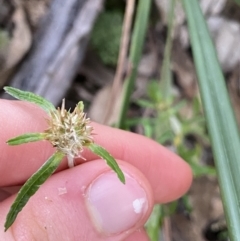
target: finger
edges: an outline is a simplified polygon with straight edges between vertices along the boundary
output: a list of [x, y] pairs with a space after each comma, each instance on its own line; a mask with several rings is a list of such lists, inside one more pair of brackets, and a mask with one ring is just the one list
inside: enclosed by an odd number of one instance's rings
[[0, 240], [10, 241], [15, 240], [23, 240], [27, 241], [36, 240], [49, 240], [53, 241], [78, 240], [97, 241], [101, 240], [110, 241], [124, 240], [129, 235], [143, 226], [151, 212], [153, 204], [153, 200], [152, 191], [150, 185], [144, 176], [136, 168], [125, 162], [120, 162], [122, 168], [126, 177], [126, 185], [122, 184], [118, 179], [115, 173], [110, 170], [101, 160], [96, 160], [92, 162], [87, 162], [82, 165], [54, 174], [48, 181], [44, 183], [19, 214], [13, 225], [9, 228], [7, 232], [3, 233], [3, 225], [6, 215], [13, 200], [13, 196], [0, 203]]
[[138, 230], [137, 230], [125, 239], [124, 241], [149, 241], [149, 236], [148, 238], [146, 231], [144, 229], [140, 229]]
[[4, 190], [0, 189], [0, 202], [4, 200], [10, 196], [12, 195], [8, 192]]
[[16, 146], [11, 146], [7, 145], [6, 141], [18, 135], [31, 132], [42, 132], [46, 127], [46, 121], [47, 115], [35, 105], [26, 102], [16, 101], [0, 100], [0, 106], [4, 106], [4, 108], [0, 108], [0, 127], [1, 131], [0, 140], [0, 161], [1, 165], [0, 172], [1, 179], [0, 180], [0, 186], [5, 186], [22, 184], [34, 172], [46, 161], [54, 150], [47, 141], [43, 141]]
[[[188, 190], [192, 179], [191, 171], [188, 165], [177, 156], [155, 142], [142, 136], [104, 126], [98, 124], [94, 124], [94, 133], [98, 133], [95, 137], [96, 142], [103, 146], [116, 158], [123, 160], [132, 164], [140, 170], [149, 180], [153, 188], [156, 201], [161, 202], [168, 202], [179, 197]], [[0, 109], [1, 125], [5, 126], [4, 131], [0, 137], [0, 148], [2, 155], [0, 160], [2, 164], [0, 175], [1, 176], [0, 185], [15, 185], [24, 182], [32, 173], [36, 171], [39, 167], [54, 151], [50, 144], [46, 142], [30, 143], [14, 147], [4, 144], [6, 140], [14, 136], [28, 132], [32, 132], [41, 131], [46, 128], [46, 122], [44, 118], [48, 117], [36, 106], [28, 103], [16, 101], [8, 101], [4, 100], [5, 109]], [[96, 158], [91, 152], [87, 151], [82, 154], [88, 160], [92, 160]]]

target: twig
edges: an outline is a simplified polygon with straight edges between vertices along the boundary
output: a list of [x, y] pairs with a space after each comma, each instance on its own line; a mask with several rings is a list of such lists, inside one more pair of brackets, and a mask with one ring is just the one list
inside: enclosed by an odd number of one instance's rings
[[170, 217], [165, 217], [163, 221], [164, 238], [165, 241], [172, 241], [171, 228], [171, 222]]
[[48, 12], [44, 18], [38, 31], [36, 34], [32, 48], [12, 80], [11, 85], [17, 88], [22, 89], [36, 93], [51, 101], [56, 106], [64, 96], [69, 88], [77, 71], [85, 53], [87, 43], [89, 34], [93, 26], [95, 20], [99, 12], [103, 5], [104, 0], [69, 0], [65, 1], [59, 0], [52, 0], [50, 8]]
[[129, 51], [129, 58], [130, 66], [129, 76], [125, 79], [123, 91], [123, 98], [120, 113], [116, 127], [123, 129], [126, 128], [126, 123], [127, 113], [130, 103], [131, 95], [133, 91], [135, 84], [135, 79], [136, 81], [138, 67], [142, 54], [143, 47], [146, 34], [149, 17], [150, 9], [152, 2], [151, 0], [140, 0], [136, 9], [136, 15], [134, 23], [133, 31], [132, 32], [131, 43]]
[[122, 80], [124, 72], [124, 69], [127, 57], [130, 35], [132, 23], [133, 15], [135, 7], [135, 0], [130, 0], [126, 1], [126, 8], [123, 25], [122, 31], [122, 35], [120, 47], [116, 72], [113, 83], [110, 99], [106, 113], [104, 121], [105, 124], [107, 124], [110, 118], [110, 116], [115, 105], [119, 91], [122, 87]]

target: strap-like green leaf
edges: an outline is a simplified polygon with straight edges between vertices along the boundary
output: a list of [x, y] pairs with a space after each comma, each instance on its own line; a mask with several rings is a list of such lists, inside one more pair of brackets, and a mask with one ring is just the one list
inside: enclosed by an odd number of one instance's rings
[[43, 133], [27, 133], [22, 135], [21, 135], [14, 138], [8, 140], [7, 143], [7, 144], [12, 145], [17, 145], [25, 143], [39, 141], [44, 139], [44, 137]]
[[93, 143], [88, 146], [92, 152], [104, 159], [109, 166], [116, 172], [118, 177], [122, 183], [125, 183], [125, 177], [122, 171], [119, 167], [115, 159], [102, 147], [94, 143]]
[[130, 103], [130, 98], [132, 94], [135, 84], [138, 67], [142, 54], [143, 47], [147, 29], [152, 1], [150, 0], [140, 0], [137, 7], [136, 12], [136, 17], [135, 17], [131, 41], [129, 52], [129, 62], [131, 65], [131, 70], [128, 75], [124, 83], [123, 98], [119, 119], [117, 124], [116, 122], [116, 127], [123, 129], [125, 129], [125, 122]]
[[47, 160], [39, 170], [30, 177], [20, 190], [14, 202], [11, 207], [6, 219], [5, 225], [5, 231], [12, 225], [16, 218], [18, 214], [26, 204], [31, 196], [33, 196], [39, 188], [55, 170], [56, 170], [64, 156], [64, 154], [60, 152], [56, 152]]
[[209, 34], [208, 28], [200, 7], [200, 4], [198, 0], [183, 0], [189, 29], [193, 55], [198, 77], [198, 81], [208, 127], [208, 131], [210, 135], [212, 147], [215, 163], [217, 170], [218, 177], [228, 229], [228, 233], [230, 241], [240, 241], [240, 188], [239, 175], [240, 171], [239, 156], [240, 144], [239, 131], [233, 111], [226, 86], [226, 83], [217, 58], [217, 54]]
[[40, 107], [44, 110], [49, 113], [50, 112], [55, 110], [55, 108], [52, 103], [48, 101], [42, 97], [31, 92], [25, 91], [20, 90], [12, 87], [7, 87], [9, 86], [5, 87], [4, 86], [4, 90], [10, 95], [16, 98], [17, 99], [26, 101], [37, 104]]

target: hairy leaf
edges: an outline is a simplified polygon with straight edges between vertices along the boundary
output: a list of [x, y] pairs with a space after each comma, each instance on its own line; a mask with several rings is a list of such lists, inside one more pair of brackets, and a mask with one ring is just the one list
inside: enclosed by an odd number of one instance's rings
[[109, 166], [116, 172], [118, 177], [122, 183], [125, 183], [125, 179], [124, 175], [122, 171], [119, 167], [115, 159], [102, 147], [94, 143], [92, 143], [89, 145], [89, 149], [94, 153], [104, 159]]
[[17, 145], [30, 142], [34, 142], [39, 141], [44, 139], [44, 137], [43, 133], [28, 133], [21, 135], [14, 138], [8, 140], [7, 143], [7, 144], [12, 145]]
[[4, 86], [4, 90], [10, 95], [16, 98], [17, 99], [27, 101], [33, 103], [34, 103], [40, 107], [44, 110], [49, 113], [50, 112], [55, 110], [55, 109], [54, 105], [42, 97], [31, 92], [25, 91], [20, 90], [12, 87], [7, 87], [9, 86], [5, 87]]
[[18, 214], [26, 204], [31, 196], [33, 196], [39, 188], [55, 170], [56, 170], [64, 156], [64, 154], [60, 152], [55, 152], [42, 166], [39, 170], [30, 177], [20, 190], [14, 202], [11, 207], [6, 219], [5, 225], [5, 231], [12, 225], [16, 218]]

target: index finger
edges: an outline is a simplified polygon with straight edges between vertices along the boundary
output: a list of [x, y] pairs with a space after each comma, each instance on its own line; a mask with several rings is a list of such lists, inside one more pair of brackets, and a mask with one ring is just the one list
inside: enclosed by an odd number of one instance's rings
[[[163, 195], [167, 195], [166, 201], [169, 201], [169, 189], [173, 194], [172, 199], [176, 198], [183, 194], [189, 187], [192, 177], [190, 168], [183, 160], [159, 144], [145, 137], [132, 133], [93, 123], [94, 131], [97, 134], [94, 138], [96, 142], [104, 147], [116, 158], [130, 163], [136, 167], [146, 176], [153, 188], [156, 200], [165, 200]], [[1, 133], [0, 138], [0, 161], [1, 165], [0, 172], [0, 186], [21, 184], [37, 170], [49, 157], [55, 150], [48, 142], [44, 141], [33, 143], [29, 143], [18, 146], [8, 146], [6, 143], [7, 140], [18, 135], [29, 132], [41, 132], [47, 127], [46, 120], [47, 116], [45, 112], [35, 105], [26, 102], [16, 101], [0, 100], [0, 121], [1, 119], [0, 128]], [[83, 155], [88, 161], [96, 159], [95, 155], [88, 151], [84, 151]], [[67, 168], [66, 162], [62, 165], [62, 169]]]

